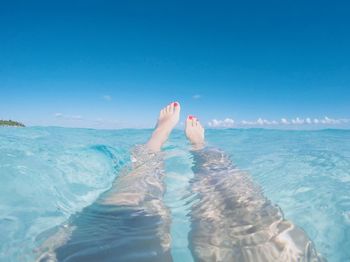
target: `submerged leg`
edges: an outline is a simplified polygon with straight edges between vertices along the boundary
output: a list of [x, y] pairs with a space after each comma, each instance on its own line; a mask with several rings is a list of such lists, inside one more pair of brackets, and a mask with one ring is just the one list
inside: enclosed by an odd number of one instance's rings
[[[178, 103], [173, 103], [161, 110], [156, 128], [147, 144], [136, 147], [132, 153], [132, 169], [120, 175], [114, 183], [112, 189], [102, 195], [98, 201], [72, 218], [69, 224], [72, 229], [64, 244], [54, 248], [54, 252], [41, 256], [41, 261], [150, 261], [155, 262], [172, 261], [170, 250], [170, 215], [162, 200], [165, 189], [163, 181], [164, 172], [162, 155], [160, 149], [179, 120], [180, 107]], [[47, 250], [49, 245], [46, 243]]]
[[191, 249], [195, 261], [248, 261], [253, 262], [262, 261], [267, 262], [276, 261], [321, 261], [315, 250], [313, 244], [304, 231], [289, 221], [285, 220], [280, 209], [265, 198], [259, 187], [252, 182], [248, 174], [242, 172], [233, 166], [228, 157], [220, 150], [208, 148], [204, 148], [204, 130], [196, 118], [190, 116], [186, 123], [186, 135], [194, 147], [193, 153], [194, 163], [194, 178], [191, 185], [193, 194], [197, 194], [196, 201], [192, 206], [191, 213], [192, 226], [189, 234]]
[[155, 129], [146, 145], [139, 146], [135, 148], [132, 154], [132, 170], [124, 175], [119, 176], [115, 182], [111, 191], [109, 191], [103, 199], [103, 204], [137, 206], [147, 204], [151, 200], [162, 198], [164, 191], [164, 186], [162, 179], [164, 173], [162, 155], [159, 151], [168, 138], [169, 135], [178, 122], [179, 121], [180, 107], [179, 103], [175, 102], [163, 108], [160, 112], [158, 121]]

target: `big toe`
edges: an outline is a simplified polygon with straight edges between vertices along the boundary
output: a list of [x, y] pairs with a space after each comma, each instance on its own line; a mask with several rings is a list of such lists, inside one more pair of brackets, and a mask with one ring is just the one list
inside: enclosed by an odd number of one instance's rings
[[180, 113], [180, 108], [181, 110], [180, 103], [178, 102], [173, 102], [171, 105], [172, 111], [173, 113], [178, 114]]
[[194, 125], [194, 121], [195, 117], [191, 115], [189, 115], [186, 120], [186, 128], [192, 128]]
[[172, 104], [174, 108], [174, 110], [180, 110], [180, 103], [177, 101], [173, 102]]

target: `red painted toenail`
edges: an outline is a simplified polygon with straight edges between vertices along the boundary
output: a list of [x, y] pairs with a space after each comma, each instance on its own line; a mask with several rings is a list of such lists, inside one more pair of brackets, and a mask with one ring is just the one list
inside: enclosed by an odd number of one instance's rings
[[191, 121], [193, 118], [193, 116], [191, 115], [188, 117]]
[[177, 104], [179, 103], [175, 102], [173, 103], [174, 107], [177, 107], [179, 105]]

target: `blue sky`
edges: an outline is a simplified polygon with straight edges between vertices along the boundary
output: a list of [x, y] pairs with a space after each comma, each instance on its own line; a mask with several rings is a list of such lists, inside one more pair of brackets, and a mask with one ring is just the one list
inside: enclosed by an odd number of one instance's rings
[[159, 108], [177, 99], [182, 105], [183, 119], [188, 114], [194, 114], [207, 125], [214, 127], [227, 126], [256, 126], [297, 128], [331, 126], [350, 128], [350, 3], [344, 1], [137, 1], [3, 1], [0, 5], [0, 118], [10, 118], [22, 121], [29, 125], [54, 125], [78, 127], [110, 128], [127, 127], [154, 127]]

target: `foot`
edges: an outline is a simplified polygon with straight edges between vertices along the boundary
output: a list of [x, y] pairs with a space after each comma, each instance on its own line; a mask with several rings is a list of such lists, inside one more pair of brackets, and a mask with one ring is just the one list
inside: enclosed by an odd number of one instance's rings
[[205, 144], [204, 137], [204, 129], [197, 118], [193, 116], [188, 116], [187, 120], [186, 121], [185, 133], [188, 139], [191, 143], [193, 146], [195, 150], [201, 149], [203, 148]]
[[176, 126], [179, 120], [180, 112], [180, 104], [177, 102], [173, 102], [166, 107], [161, 110], [159, 116], [157, 124], [155, 129], [150, 139], [147, 143], [146, 145], [151, 151], [156, 152], [160, 151], [162, 145], [165, 143], [174, 127]]

